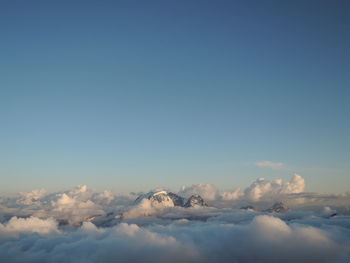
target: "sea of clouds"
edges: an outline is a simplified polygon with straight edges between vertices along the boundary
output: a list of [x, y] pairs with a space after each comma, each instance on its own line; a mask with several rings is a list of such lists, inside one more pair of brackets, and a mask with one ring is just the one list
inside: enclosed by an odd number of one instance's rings
[[[90, 189], [86, 186], [80, 186], [68, 191], [54, 193], [50, 193], [45, 190], [35, 190], [11, 196], [0, 196], [0, 262], [182, 262], [350, 262], [350, 194], [321, 194], [304, 192], [305, 182], [301, 176], [293, 175], [289, 181], [258, 179], [245, 189], [234, 189], [230, 191], [221, 191], [211, 184], [200, 184], [183, 187], [175, 193], [187, 198], [194, 194], [200, 194], [210, 206], [189, 208], [155, 205], [147, 199], [137, 203], [133, 201], [142, 193], [117, 194], [107, 190], [100, 192]], [[283, 202], [291, 209], [285, 213], [270, 213], [263, 210], [270, 207], [276, 202]], [[254, 206], [256, 210], [239, 208], [247, 205]]]

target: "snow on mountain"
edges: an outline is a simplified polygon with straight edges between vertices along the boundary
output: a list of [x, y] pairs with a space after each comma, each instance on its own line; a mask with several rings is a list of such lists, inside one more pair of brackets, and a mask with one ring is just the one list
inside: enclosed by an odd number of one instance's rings
[[151, 192], [141, 195], [135, 200], [135, 204], [139, 204], [143, 199], [147, 199], [150, 200], [152, 205], [158, 206], [160, 205], [166, 207], [182, 206], [183, 202], [183, 198], [173, 193], [165, 191], [159, 191], [155, 192]]
[[150, 200], [152, 205], [156, 206], [171, 207], [187, 207], [185, 208], [191, 207], [208, 206], [206, 202], [204, 200], [200, 195], [194, 195], [190, 196], [187, 200], [184, 198], [174, 193], [165, 191], [160, 191], [156, 192], [150, 192], [146, 194], [141, 195], [135, 200], [135, 204], [139, 204], [142, 200], [146, 199]]

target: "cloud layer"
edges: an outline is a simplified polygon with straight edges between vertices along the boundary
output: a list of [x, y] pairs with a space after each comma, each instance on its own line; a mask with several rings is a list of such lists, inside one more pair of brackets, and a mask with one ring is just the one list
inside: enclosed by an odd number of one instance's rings
[[[49, 236], [32, 234], [28, 233], [26, 229], [17, 229], [18, 232], [25, 231], [25, 235], [0, 243], [0, 258], [6, 262], [144, 262], [282, 262], [346, 262], [349, 258], [350, 230], [340, 225], [336, 225], [332, 231], [327, 227], [319, 228], [304, 224], [287, 223], [276, 217], [265, 215], [256, 215], [252, 220], [239, 224], [226, 224], [215, 222], [206, 222], [190, 221], [174, 222], [168, 225], [156, 225], [141, 227], [135, 224], [121, 223], [111, 228], [99, 228], [90, 222], [85, 222], [76, 230]], [[25, 225], [30, 224], [26, 220]]]
[[[13, 197], [0, 197], [0, 257], [3, 262], [92, 262], [275, 262], [350, 262], [350, 213], [349, 208], [350, 194], [328, 195], [304, 192], [305, 182], [301, 176], [294, 174], [289, 181], [258, 179], [249, 186], [242, 190], [238, 188], [224, 192], [209, 184], [201, 184], [181, 187], [178, 194], [187, 198], [193, 194], [199, 194], [211, 205], [207, 207], [196, 207], [190, 208], [156, 205], [146, 198], [135, 204], [136, 194], [120, 195], [109, 191], [97, 192], [85, 186], [79, 186], [69, 191], [54, 193], [50, 193], [44, 190], [36, 190]], [[291, 209], [285, 213], [270, 212], [266, 209], [277, 201], [287, 202]], [[256, 211], [251, 209], [238, 209], [247, 204], [257, 207]]]

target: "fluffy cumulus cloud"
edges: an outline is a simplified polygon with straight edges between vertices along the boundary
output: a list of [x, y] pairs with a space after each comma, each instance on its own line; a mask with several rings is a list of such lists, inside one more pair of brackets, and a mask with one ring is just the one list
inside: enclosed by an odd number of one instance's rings
[[285, 182], [281, 179], [277, 179], [273, 181], [268, 180], [263, 178], [259, 178], [255, 181], [248, 187], [242, 191], [240, 188], [235, 189], [231, 191], [219, 191], [214, 185], [210, 184], [199, 184], [188, 186], [184, 186], [180, 189], [179, 194], [188, 197], [194, 194], [198, 194], [202, 196], [205, 200], [212, 201], [236, 201], [238, 200], [243, 201], [254, 202], [267, 200], [272, 199], [277, 199], [283, 195], [299, 193], [303, 192], [305, 188], [305, 182], [303, 178], [298, 174], [294, 174], [289, 181]]
[[204, 199], [209, 200], [215, 200], [217, 197], [219, 192], [217, 188], [214, 185], [210, 184], [194, 184], [196, 185], [188, 186], [182, 186], [179, 192], [179, 194], [183, 196], [188, 198], [189, 197], [192, 195], [198, 194], [201, 195]]
[[12, 217], [9, 221], [4, 224], [0, 224], [0, 237], [9, 236], [16, 236], [21, 233], [37, 233], [43, 235], [57, 234], [60, 232], [57, 227], [57, 222], [51, 218], [43, 220], [35, 217], [23, 218]]
[[305, 181], [300, 175], [294, 174], [289, 182], [284, 183], [281, 179], [277, 179], [273, 181], [270, 181], [263, 178], [259, 178], [254, 182], [247, 188], [245, 190], [245, 197], [249, 200], [254, 201], [258, 201], [264, 198], [272, 198], [281, 195], [297, 193], [303, 192], [305, 187]]
[[221, 192], [219, 196], [220, 198], [221, 199], [225, 201], [233, 201], [238, 199], [242, 197], [244, 194], [239, 187], [238, 189], [232, 190], [234, 191], [229, 191]]
[[103, 210], [102, 206], [98, 204], [93, 201], [93, 192], [88, 190], [87, 186], [81, 186], [68, 193], [64, 193], [60, 194], [58, 200], [51, 202], [52, 208], [52, 214], [61, 219], [69, 221], [71, 223], [76, 223], [84, 219], [92, 216], [101, 215], [105, 215], [105, 211]]
[[147, 199], [142, 199], [141, 202], [134, 206], [133, 206], [125, 212], [122, 214], [123, 218], [132, 218], [145, 217], [153, 215], [156, 215], [158, 212], [162, 212], [163, 211], [165, 207], [163, 207], [160, 205], [154, 205], [151, 201]]
[[97, 217], [102, 217], [114, 212], [120, 211], [133, 200], [136, 198], [134, 194], [124, 195], [115, 194], [111, 191], [107, 190], [100, 192], [90, 189], [87, 186], [83, 185], [68, 191], [54, 193], [50, 193], [45, 190], [35, 190], [25, 193], [21, 192], [17, 197], [0, 197], [0, 222], [4, 222], [13, 216], [24, 217], [28, 217], [32, 216], [40, 218], [55, 218], [60, 224], [79, 225], [82, 221], [91, 220]]
[[[145, 198], [135, 203], [136, 194], [119, 195], [109, 191], [97, 192], [85, 186], [79, 186], [69, 191], [50, 193], [44, 190], [36, 190], [13, 197], [0, 197], [0, 262], [30, 262], [184, 262], [350, 262], [350, 193], [327, 195], [304, 192], [305, 182], [301, 176], [293, 175], [289, 181], [258, 179], [245, 189], [236, 188], [231, 191], [221, 191], [211, 184], [199, 184], [181, 188], [178, 194], [188, 199], [193, 194], [200, 194], [211, 205], [200, 207], [164, 206]], [[287, 202], [290, 206], [290, 210], [268, 209], [277, 201]], [[240, 209], [241, 204], [248, 205], [248, 209]]]
[[20, 193], [21, 197], [18, 201], [19, 204], [30, 205], [30, 204], [34, 204], [36, 202], [40, 202], [40, 201], [48, 192], [44, 189], [39, 189], [29, 192], [22, 192]]

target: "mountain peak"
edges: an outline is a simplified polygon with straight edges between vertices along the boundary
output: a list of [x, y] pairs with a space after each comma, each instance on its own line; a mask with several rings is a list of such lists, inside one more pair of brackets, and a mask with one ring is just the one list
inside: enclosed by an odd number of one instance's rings
[[172, 207], [176, 206], [181, 207], [187, 207], [185, 208], [191, 207], [208, 206], [207, 204], [200, 195], [192, 195], [187, 201], [182, 197], [174, 193], [162, 190], [160, 191], [150, 192], [139, 196], [135, 201], [135, 204], [140, 203], [143, 199], [147, 199], [150, 200], [153, 205], [157, 206], [161, 205], [167, 207]]
[[200, 195], [192, 195], [187, 201], [184, 206], [185, 207], [193, 207], [208, 206], [208, 205]]
[[288, 211], [290, 209], [282, 202], [276, 202], [273, 206], [263, 211], [271, 213], [273, 212], [280, 213], [284, 213]]

